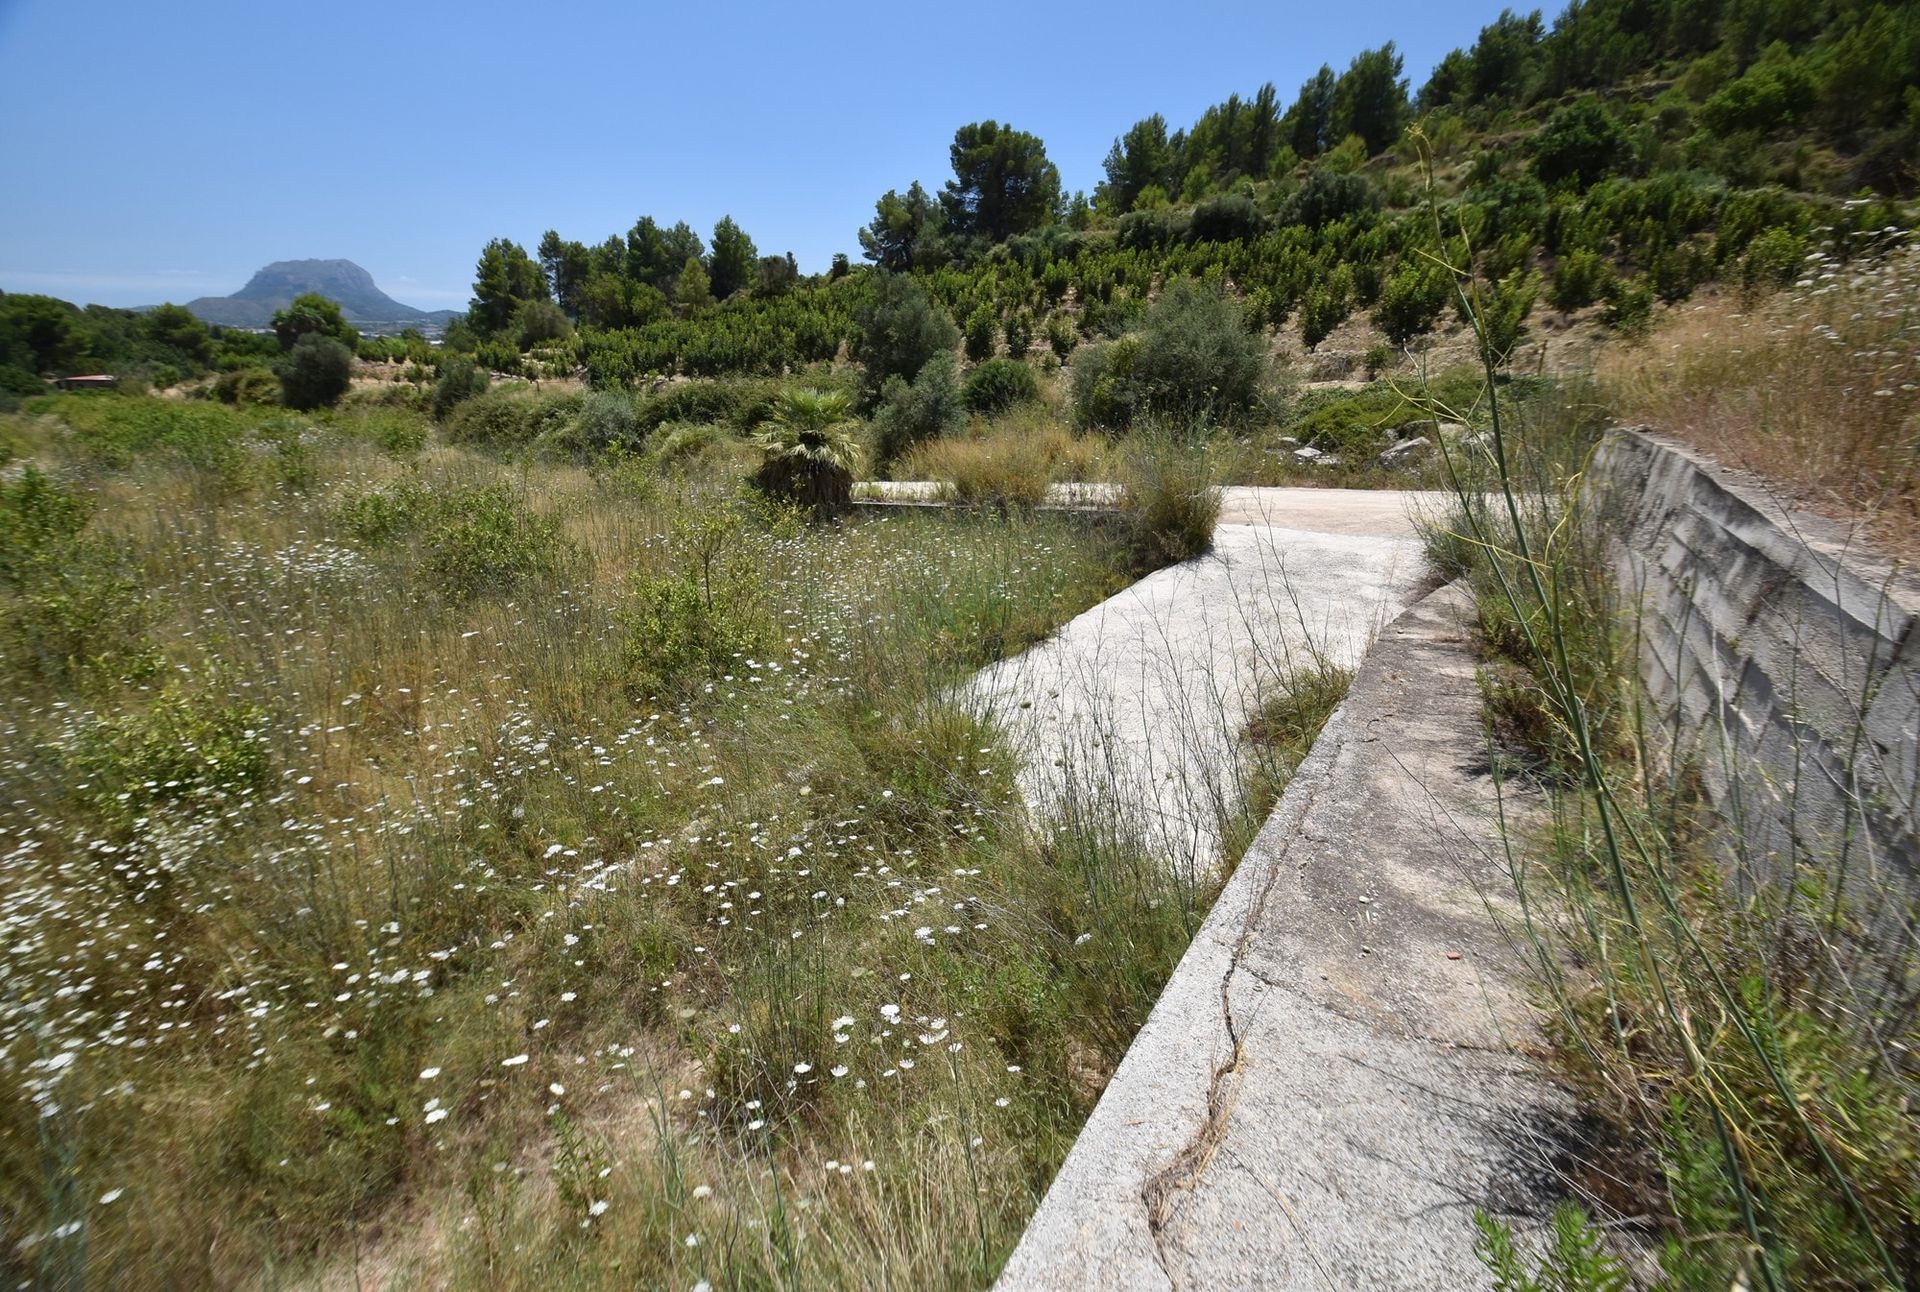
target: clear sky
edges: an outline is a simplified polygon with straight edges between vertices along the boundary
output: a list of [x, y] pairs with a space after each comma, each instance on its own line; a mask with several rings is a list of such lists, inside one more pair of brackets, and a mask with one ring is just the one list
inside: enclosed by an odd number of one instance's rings
[[791, 4], [399, 3], [287, 0], [0, 0], [0, 118], [15, 142], [0, 194], [0, 290], [42, 292], [80, 302], [131, 305], [231, 293], [258, 267], [275, 259], [344, 257], [362, 264], [392, 297], [423, 308], [464, 308], [480, 247], [497, 235], [531, 246], [549, 226], [589, 243], [626, 230], [640, 214], [686, 220], [704, 235], [730, 213], [768, 254], [793, 250], [805, 271], [822, 270], [836, 250], [859, 256], [855, 232], [886, 188], [945, 181], [954, 128], [991, 117], [1040, 135], [1069, 189], [1092, 190], [1111, 139], [1152, 111], [1183, 127], [1213, 102], [1274, 80], [1285, 104], [1322, 61], [1341, 69], [1357, 50], [1395, 39], [1415, 90], [1446, 50], [1468, 42], [1503, 7], [1499, 0], [1390, 0], [1056, 4], [987, 0], [939, 6], [823, 0]]

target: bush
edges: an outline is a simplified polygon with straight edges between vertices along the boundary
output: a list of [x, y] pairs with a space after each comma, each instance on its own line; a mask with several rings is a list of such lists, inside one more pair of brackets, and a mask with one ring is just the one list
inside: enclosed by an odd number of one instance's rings
[[453, 355], [443, 359], [439, 366], [439, 374], [432, 389], [429, 405], [436, 420], [444, 420], [456, 406], [486, 391], [490, 380], [486, 371], [480, 368], [470, 359], [463, 356]]
[[515, 312], [513, 327], [521, 350], [530, 350], [542, 344], [569, 336], [573, 328], [563, 309], [549, 300], [529, 300], [522, 303]]
[[1452, 276], [1443, 268], [1412, 256], [1405, 257], [1386, 283], [1372, 312], [1371, 319], [1394, 346], [1404, 346], [1416, 337], [1431, 331], [1444, 310], [1453, 290]]
[[214, 697], [204, 690], [175, 684], [163, 691], [150, 708], [86, 729], [72, 757], [92, 803], [125, 826], [159, 805], [212, 808], [235, 798], [264, 792], [271, 788], [273, 761], [266, 743], [267, 712], [256, 704]]
[[522, 497], [503, 485], [431, 488], [414, 479], [407, 479], [348, 499], [334, 512], [334, 522], [358, 543], [371, 548], [391, 547], [410, 540], [418, 543], [418, 564], [435, 579], [438, 590], [452, 601], [507, 589], [524, 577], [559, 571], [571, 550], [554, 519], [534, 512]]
[[1063, 362], [1073, 352], [1079, 341], [1078, 332], [1070, 318], [1063, 314], [1054, 314], [1047, 320], [1046, 331], [1047, 341], [1054, 355]]
[[576, 452], [589, 457], [597, 457], [609, 451], [633, 451], [639, 448], [645, 437], [633, 399], [623, 392], [601, 391], [585, 396], [567, 433], [570, 445]]
[[0, 605], [0, 632], [18, 664], [52, 680], [85, 681], [143, 677], [152, 670], [155, 658], [144, 634], [145, 616], [141, 586], [117, 545], [105, 538], [84, 533], [92, 508], [89, 498], [30, 467], [16, 480], [0, 484], [0, 585], [10, 594]]
[[935, 305], [916, 281], [905, 275], [877, 273], [873, 276], [872, 296], [857, 317], [859, 331], [851, 353], [865, 368], [865, 385], [870, 398], [878, 398], [890, 378], [915, 379], [935, 355], [953, 350], [959, 339], [958, 331], [946, 314]]
[[1323, 166], [1315, 169], [1282, 206], [1278, 222], [1283, 225], [1304, 225], [1309, 228], [1318, 229], [1335, 221], [1375, 210], [1379, 204], [1379, 195], [1363, 175], [1335, 173]]
[[958, 430], [965, 423], [966, 407], [955, 363], [950, 355], [942, 353], [930, 358], [910, 385], [896, 376], [888, 382], [873, 420], [874, 454], [880, 463], [889, 463], [915, 446]]
[[1127, 527], [1134, 563], [1143, 572], [1190, 559], [1210, 549], [1220, 507], [1219, 496], [1212, 486], [1211, 467], [1201, 446], [1157, 429], [1145, 434], [1128, 458], [1119, 506]]
[[1655, 298], [1651, 285], [1643, 278], [1628, 282], [1615, 279], [1606, 297], [1604, 320], [1608, 327], [1629, 338], [1644, 336], [1652, 323]]
[[648, 445], [648, 458], [662, 467], [688, 464], [730, 439], [725, 428], [712, 424], [670, 423], [657, 428]]
[[1039, 398], [1037, 382], [1030, 367], [1016, 358], [992, 358], [978, 365], [966, 376], [963, 398], [969, 411], [978, 415], [990, 417], [1025, 402], [1035, 401]]
[[569, 549], [555, 519], [532, 512], [523, 499], [503, 484], [460, 491], [442, 500], [423, 533], [424, 568], [435, 579], [442, 594], [456, 600], [507, 589], [524, 577], [557, 571]]
[[1805, 241], [1798, 235], [1787, 228], [1771, 228], [1757, 235], [1748, 245], [1740, 266], [1741, 289], [1751, 297], [1792, 283], [1800, 271], [1805, 257]]
[[638, 406], [639, 425], [644, 431], [666, 423], [729, 423], [749, 430], [771, 407], [765, 399], [754, 400], [755, 392], [743, 383], [712, 380], [673, 382]]
[[1309, 289], [1301, 302], [1300, 316], [1303, 344], [1312, 351], [1351, 315], [1353, 307], [1353, 277], [1349, 266], [1343, 262]]
[[283, 402], [290, 408], [308, 410], [335, 404], [351, 385], [353, 354], [347, 346], [332, 337], [316, 333], [303, 334], [275, 370], [281, 382]]
[[1563, 254], [1556, 265], [1548, 291], [1549, 302], [1558, 310], [1569, 313], [1590, 305], [1604, 296], [1611, 286], [1613, 275], [1611, 265], [1596, 250], [1576, 249]]
[[419, 412], [403, 408], [374, 406], [363, 409], [337, 423], [346, 432], [373, 443], [385, 454], [402, 459], [414, 457], [425, 447], [428, 426]]
[[573, 393], [543, 394], [524, 387], [501, 386], [464, 401], [456, 407], [446, 421], [445, 429], [448, 442], [475, 446], [495, 452], [508, 453], [523, 449], [542, 437], [563, 435], [581, 406], [581, 397]]
[[1251, 240], [1259, 236], [1262, 228], [1261, 217], [1252, 200], [1244, 194], [1231, 193], [1200, 203], [1193, 211], [1188, 228], [1188, 239], [1193, 242], [1230, 242]]
[[1544, 184], [1551, 186], [1565, 182], [1582, 191], [1626, 166], [1632, 156], [1632, 145], [1622, 124], [1594, 98], [1584, 97], [1572, 104], [1556, 109], [1534, 140], [1534, 174]]
[[964, 339], [965, 354], [970, 361], [981, 362], [993, 356], [996, 342], [996, 319], [990, 306], [983, 304], [974, 309], [967, 318]]
[[1194, 279], [1179, 279], [1169, 285], [1147, 315], [1140, 332], [1107, 345], [1093, 347], [1076, 362], [1073, 381], [1075, 412], [1081, 425], [1115, 432], [1127, 429], [1140, 415], [1153, 414], [1191, 422], [1225, 423], [1240, 419], [1254, 408], [1267, 367], [1263, 344], [1245, 328], [1237, 303], [1219, 291]]
[[634, 699], [684, 695], [697, 680], [719, 678], [765, 646], [769, 633], [765, 610], [766, 590], [748, 550], [738, 512], [728, 508], [713, 508], [676, 524], [670, 539], [669, 574], [643, 574], [635, 579], [631, 599], [615, 615], [622, 632], [622, 665], [626, 690]]

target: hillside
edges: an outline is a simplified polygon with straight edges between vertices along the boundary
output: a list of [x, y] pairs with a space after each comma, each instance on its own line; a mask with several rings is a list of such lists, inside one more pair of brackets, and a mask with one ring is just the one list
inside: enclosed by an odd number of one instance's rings
[[185, 306], [206, 323], [240, 327], [269, 327], [274, 311], [285, 308], [298, 295], [315, 292], [339, 303], [347, 320], [364, 330], [418, 323], [445, 324], [456, 311], [421, 309], [398, 302], [381, 290], [367, 270], [346, 259], [307, 259], [274, 262], [257, 271], [243, 288], [227, 297], [201, 297]]

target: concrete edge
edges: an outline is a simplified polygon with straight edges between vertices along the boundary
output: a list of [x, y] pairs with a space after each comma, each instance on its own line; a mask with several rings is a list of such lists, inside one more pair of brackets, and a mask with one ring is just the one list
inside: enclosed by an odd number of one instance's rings
[[[1147, 1201], [1170, 1174], [1205, 1170], [1189, 1161], [1195, 1145], [1209, 1142], [1222, 1118], [1222, 1075], [1238, 1064], [1245, 1037], [1234, 1035], [1233, 1008], [1221, 1009], [1269, 900], [1293, 880], [1294, 848], [1321, 799], [1356, 760], [1383, 746], [1373, 726], [1391, 716], [1368, 711], [1391, 670], [1405, 669], [1403, 656], [1374, 649], [1359, 666], [1348, 698], [1338, 706], [1204, 920], [1031, 1220], [996, 1286], [1006, 1292], [1067, 1287], [1110, 1288], [1200, 1286], [1170, 1265]], [[1474, 1092], [1515, 1119], [1564, 1116], [1567, 1104], [1534, 1062], [1506, 1044], [1472, 1043], [1435, 1036], [1418, 1040], [1490, 1052], [1479, 1059], [1489, 1076]], [[1459, 614], [1472, 605], [1464, 580], [1431, 591], [1380, 630], [1382, 638], [1416, 614]], [[1483, 927], [1474, 934], [1480, 946], [1504, 937], [1483, 904], [1487, 897], [1463, 880], [1451, 898]], [[1373, 1122], [1379, 1109], [1352, 1103], [1325, 1114], [1360, 1129]], [[1273, 1212], [1245, 1216], [1246, 1228], [1299, 1229], [1300, 1220]], [[1324, 1012], [1324, 1003], [1302, 996], [1269, 999], [1266, 1010]], [[1472, 1261], [1470, 1230], [1441, 1254], [1440, 1261]], [[1264, 1286], [1305, 1286], [1271, 1267], [1251, 1281]], [[1396, 1199], [1380, 1196], [1378, 1221], [1384, 1231], [1393, 1229]], [[1509, 1010], [1492, 1031], [1508, 1037], [1518, 1011]], [[1431, 1244], [1431, 1233], [1399, 1241]], [[1241, 1244], [1244, 1236], [1233, 1233], [1222, 1246]], [[1348, 1286], [1388, 1286], [1361, 1278]]]

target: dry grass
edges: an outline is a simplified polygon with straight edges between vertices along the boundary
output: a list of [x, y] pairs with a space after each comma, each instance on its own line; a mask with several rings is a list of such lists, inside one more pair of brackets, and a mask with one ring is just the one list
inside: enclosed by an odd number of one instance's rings
[[1032, 507], [1043, 501], [1050, 483], [1110, 479], [1110, 444], [1095, 436], [1076, 436], [1041, 405], [1014, 410], [990, 424], [974, 426], [966, 437], [936, 440], [919, 446], [899, 465], [899, 478], [939, 481], [947, 485], [956, 501], [974, 505]]
[[1908, 247], [1886, 258], [1847, 264], [1812, 259], [1800, 284], [1750, 307], [1731, 295], [1705, 300], [1673, 312], [1644, 348], [1617, 349], [1604, 354], [1597, 371], [1605, 397], [1620, 417], [1670, 433], [1734, 466], [1754, 472], [1791, 492], [1795, 502], [1840, 519], [1862, 522], [1873, 537], [1901, 557], [1920, 557], [1920, 247]]
[[[93, 504], [71, 535], [13, 479], [0, 501], [14, 550], [0, 574], [0, 1088], [0, 1274], [43, 1286], [250, 1287], [299, 1277], [367, 1286], [979, 1286], [992, 1278], [1091, 1103], [1082, 1056], [1112, 1067], [1183, 947], [1205, 898], [1138, 854], [1060, 855], [1026, 824], [1000, 737], [947, 699], [971, 670], [1027, 644], [1118, 586], [1122, 553], [1086, 526], [1043, 517], [905, 516], [805, 527], [742, 496], [738, 477], [632, 462], [597, 472], [438, 448], [392, 456], [353, 421], [77, 396], [11, 423], [68, 496]], [[22, 648], [59, 631], [79, 643], [75, 664]]]

